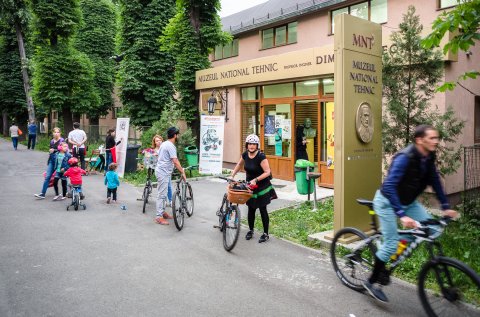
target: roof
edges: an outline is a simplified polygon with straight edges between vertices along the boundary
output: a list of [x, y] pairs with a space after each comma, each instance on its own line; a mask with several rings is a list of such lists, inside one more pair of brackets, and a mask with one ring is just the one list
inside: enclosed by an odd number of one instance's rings
[[245, 10], [236, 13], [221, 19], [223, 30], [235, 35], [256, 29], [266, 25], [296, 17], [309, 13], [314, 12], [339, 3], [345, 2], [348, 0], [270, 0], [266, 2]]

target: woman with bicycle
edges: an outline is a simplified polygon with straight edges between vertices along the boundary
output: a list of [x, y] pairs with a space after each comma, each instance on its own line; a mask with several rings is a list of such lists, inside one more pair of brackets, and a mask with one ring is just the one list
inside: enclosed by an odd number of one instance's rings
[[254, 232], [254, 225], [256, 208], [260, 210], [264, 232], [259, 239], [259, 243], [268, 241], [269, 218], [267, 210], [267, 206], [271, 200], [277, 198], [276, 193], [270, 181], [271, 177], [271, 173], [268, 161], [264, 153], [259, 149], [260, 143], [259, 136], [252, 134], [247, 136], [245, 143], [245, 150], [230, 177], [234, 178], [238, 171], [243, 167], [246, 172], [246, 181], [255, 187], [252, 197], [247, 201], [248, 211], [248, 220], [249, 230], [246, 236], [246, 240], [252, 239]]
[[399, 240], [397, 229], [397, 218], [405, 228], [415, 228], [418, 221], [424, 221], [431, 218], [423, 205], [418, 202], [417, 197], [422, 194], [427, 186], [431, 185], [437, 196], [445, 215], [452, 218], [457, 217], [457, 212], [451, 209], [441, 184], [439, 175], [435, 165], [435, 152], [439, 143], [439, 133], [434, 127], [427, 125], [419, 125], [414, 132], [414, 142], [395, 155], [386, 178], [380, 189], [376, 194], [373, 202], [375, 211], [379, 218], [384, 241], [376, 253], [373, 271], [369, 279], [362, 284], [372, 297], [383, 302], [388, 302], [388, 298], [376, 284], [381, 284], [382, 277], [385, 273], [385, 266], [392, 255], [396, 253]]

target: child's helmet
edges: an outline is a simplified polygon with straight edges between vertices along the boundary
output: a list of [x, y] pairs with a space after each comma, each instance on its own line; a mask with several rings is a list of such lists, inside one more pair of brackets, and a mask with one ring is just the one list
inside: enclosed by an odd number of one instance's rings
[[78, 163], [78, 159], [75, 157], [73, 157], [68, 160], [68, 164], [71, 166], [76, 166]]

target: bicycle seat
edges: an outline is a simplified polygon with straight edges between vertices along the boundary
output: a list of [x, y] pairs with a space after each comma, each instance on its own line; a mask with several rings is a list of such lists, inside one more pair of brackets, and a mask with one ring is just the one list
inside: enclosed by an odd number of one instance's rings
[[373, 201], [361, 198], [355, 200], [360, 204], [368, 207], [372, 210], [373, 210]]
[[73, 188], [77, 188], [77, 189], [82, 187], [82, 185], [72, 185]]

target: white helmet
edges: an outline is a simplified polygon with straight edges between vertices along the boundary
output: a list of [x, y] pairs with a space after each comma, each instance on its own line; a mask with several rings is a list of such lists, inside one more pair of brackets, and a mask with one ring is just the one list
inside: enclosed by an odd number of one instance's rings
[[254, 134], [251, 134], [246, 137], [246, 141], [244, 142], [252, 144], [256, 144], [260, 145], [260, 141], [258, 136]]

